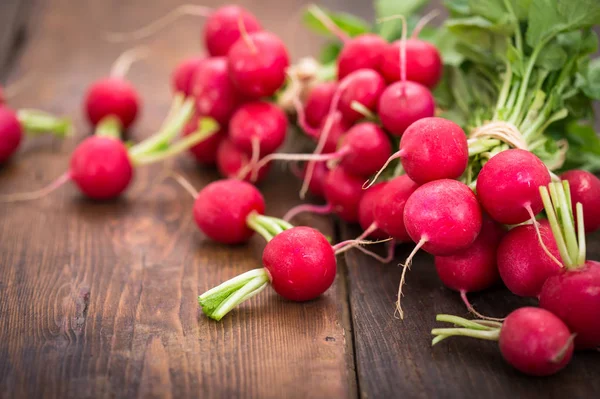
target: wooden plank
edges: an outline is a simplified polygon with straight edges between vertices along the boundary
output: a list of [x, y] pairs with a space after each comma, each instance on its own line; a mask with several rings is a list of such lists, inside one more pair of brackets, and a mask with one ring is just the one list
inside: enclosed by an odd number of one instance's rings
[[[137, 170], [136, 183], [123, 199], [100, 204], [82, 199], [71, 185], [46, 198], [29, 203], [0, 206], [0, 390], [2, 397], [84, 398], [89, 397], [252, 397], [271, 398], [294, 397], [352, 397], [356, 395], [347, 317], [345, 285], [338, 283], [322, 298], [306, 304], [287, 303], [268, 290], [218, 323], [208, 321], [197, 307], [197, 295], [214, 285], [241, 272], [260, 266], [261, 241], [255, 238], [249, 246], [226, 247], [209, 242], [196, 230], [191, 213], [192, 199], [174, 183], [150, 185], [160, 166]], [[106, 44], [98, 34], [106, 29], [125, 30], [163, 14], [174, 5], [172, 1], [93, 1], [50, 0], [39, 3], [30, 26], [31, 38], [18, 67], [23, 70], [37, 69], [42, 75], [35, 89], [22, 93], [12, 106], [33, 106], [72, 116], [76, 124], [77, 136], [62, 143], [45, 138], [28, 141], [13, 162], [0, 169], [1, 193], [33, 190], [49, 182], [67, 169], [69, 152], [89, 131], [79, 109], [86, 85], [107, 73], [112, 62], [126, 47]], [[176, 61], [197, 50], [201, 23], [190, 17], [148, 43], [154, 51], [147, 62], [134, 65], [130, 78], [145, 100], [144, 113], [132, 134], [136, 140], [154, 131], [167, 111], [170, 94], [168, 76]], [[275, 170], [263, 187], [271, 215], [280, 215], [297, 202], [297, 184], [280, 170]], [[292, 13], [298, 10], [302, 1], [244, 1], [274, 32], [286, 32]], [[190, 159], [181, 159], [168, 166], [180, 168], [198, 188], [217, 177], [213, 171], [198, 170]], [[328, 234], [333, 234], [332, 223], [324, 218], [310, 222]], [[221, 3], [214, 0], [202, 2], [208, 6]]]
[[[432, 257], [422, 252], [417, 255], [407, 278], [402, 302], [405, 313], [405, 320], [394, 319], [394, 306], [401, 269], [398, 265], [405, 260], [412, 249], [411, 245], [398, 246], [396, 259], [388, 265], [382, 265], [356, 251], [349, 252], [345, 259], [348, 266], [349, 287], [360, 393], [363, 398], [395, 397], [410, 398], [526, 398], [591, 398], [600, 395], [600, 352], [577, 352], [572, 362], [565, 370], [549, 378], [532, 378], [524, 376], [507, 365], [502, 359], [496, 343], [460, 337], [448, 339], [432, 348], [430, 330], [442, 324], [435, 322], [435, 314], [445, 313], [470, 318], [457, 293], [443, 287], [436, 274]], [[475, 306], [482, 314], [500, 317], [521, 306], [535, 305], [537, 301], [517, 298], [501, 287], [482, 293], [468, 295]], [[587, 239], [590, 247], [588, 253], [590, 259], [600, 259], [600, 232]], [[342, 235], [347, 238], [355, 236], [359, 230], [345, 226]]]
[[11, 64], [14, 63], [20, 45], [24, 40], [25, 26], [30, 6], [30, 0], [3, 0], [0, 6], [0, 77], [4, 77], [6, 71]]

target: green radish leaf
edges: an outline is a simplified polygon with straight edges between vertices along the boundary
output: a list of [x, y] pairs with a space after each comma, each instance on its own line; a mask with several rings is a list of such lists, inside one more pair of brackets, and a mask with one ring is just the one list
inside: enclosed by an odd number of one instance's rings
[[[342, 31], [352, 37], [372, 31], [369, 23], [362, 19], [353, 15], [346, 13], [335, 13], [319, 7]], [[327, 35], [333, 35], [327, 28], [315, 15], [310, 6], [305, 12], [303, 17], [304, 23], [307, 27], [317, 33]]]
[[[412, 16], [420, 11], [428, 2], [428, 0], [404, 0], [400, 1], [396, 0], [375, 0], [374, 4], [376, 19], [380, 19], [395, 16], [401, 15], [408, 19]], [[386, 40], [391, 41], [401, 38], [402, 22], [400, 19], [378, 23], [376, 27], [376, 32]]]
[[497, 23], [506, 21], [508, 16], [506, 7], [504, 5], [503, 0], [469, 0], [468, 2], [471, 13], [484, 18], [490, 21]]
[[590, 61], [583, 77], [585, 84], [582, 88], [582, 90], [588, 98], [596, 100], [600, 100], [600, 58], [597, 58], [591, 61]]
[[597, 0], [557, 0], [557, 6], [559, 15], [562, 17], [562, 22], [564, 25], [562, 31], [574, 30], [592, 26], [599, 23], [600, 19], [600, 2]]
[[567, 136], [568, 140], [589, 152], [600, 156], [600, 138], [597, 134], [592, 126], [578, 123], [577, 122], [573, 122], [567, 125]]
[[321, 50], [319, 57], [320, 64], [326, 64], [331, 62], [335, 62], [340, 52], [342, 47], [341, 43], [337, 42], [330, 42], [325, 45]]
[[557, 33], [560, 31], [561, 20], [556, 4], [557, 0], [533, 0], [529, 9], [528, 24], [528, 28], [526, 34], [526, 40], [528, 45], [534, 48], [544, 39], [547, 37]]
[[519, 21], [526, 21], [528, 17], [529, 13], [529, 9], [533, 0], [509, 0], [510, 5], [511, 4], [514, 14]]
[[536, 60], [536, 65], [549, 71], [557, 70], [561, 69], [567, 60], [567, 54], [559, 44], [555, 40], [545, 47]]
[[522, 52], [518, 51], [511, 43], [507, 48], [507, 57], [508, 61], [511, 65], [512, 71], [516, 76], [521, 77], [523, 76], [524, 70], [523, 56]]
[[471, 10], [469, 4], [469, 0], [444, 0], [444, 4], [447, 9], [454, 15], [467, 15], [471, 13]]

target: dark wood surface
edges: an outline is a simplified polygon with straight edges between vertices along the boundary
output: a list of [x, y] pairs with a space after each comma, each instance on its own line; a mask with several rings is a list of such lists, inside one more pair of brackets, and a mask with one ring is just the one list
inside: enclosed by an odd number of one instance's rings
[[[494, 343], [463, 339], [447, 340], [432, 350], [429, 336], [436, 312], [466, 314], [457, 296], [440, 286], [430, 258], [420, 253], [408, 278], [405, 322], [392, 317], [399, 272], [397, 265], [410, 248], [400, 247], [396, 261], [381, 266], [353, 250], [339, 260], [341, 270], [333, 288], [321, 299], [305, 304], [288, 303], [267, 290], [219, 323], [209, 322], [198, 309], [196, 295], [225, 279], [258, 265], [263, 244], [257, 237], [248, 246], [228, 247], [212, 244], [198, 232], [191, 215], [192, 199], [174, 183], [151, 184], [163, 166], [138, 169], [134, 186], [122, 200], [100, 204], [84, 200], [71, 185], [36, 203], [0, 205], [0, 397], [84, 398], [89, 397], [323, 398], [454, 397], [597, 397], [600, 390], [599, 353], [578, 354], [567, 370], [550, 379], [533, 379], [521, 376], [503, 363]], [[27, 191], [43, 186], [63, 172], [68, 164], [68, 154], [89, 131], [81, 112], [81, 100], [88, 83], [107, 74], [112, 62], [127, 46], [106, 43], [99, 34], [104, 30], [128, 30], [171, 9], [174, 1], [114, 0], [45, 0], [24, 8], [30, 1], [7, 0], [0, 2], [0, 76], [2, 83], [34, 71], [38, 77], [33, 85], [9, 101], [12, 107], [34, 107], [72, 116], [76, 129], [74, 137], [63, 142], [47, 137], [28, 140], [12, 162], [0, 168], [0, 193]], [[199, 50], [201, 21], [190, 17], [147, 43], [152, 49], [149, 62], [135, 64], [130, 77], [144, 99], [144, 112], [130, 135], [135, 141], [152, 133], [167, 111], [170, 96], [168, 75], [178, 60]], [[281, 35], [297, 57], [315, 52], [320, 42], [297, 25], [298, 13], [305, 1], [240, 1], [255, 12], [268, 28]], [[298, 185], [283, 171], [276, 167], [262, 186], [271, 215], [278, 216], [297, 203]], [[523, 303], [499, 290], [471, 297], [480, 311], [500, 316]], [[214, 171], [199, 169], [185, 156], [165, 166], [181, 170], [198, 189], [217, 177]], [[354, 229], [341, 225], [341, 232], [328, 218], [301, 218], [337, 239], [357, 234]], [[324, 4], [368, 15], [369, 2], [333, 0]], [[589, 255], [600, 259], [599, 246], [595, 245]], [[221, 3], [213, 0], [201, 2], [209, 6]]]

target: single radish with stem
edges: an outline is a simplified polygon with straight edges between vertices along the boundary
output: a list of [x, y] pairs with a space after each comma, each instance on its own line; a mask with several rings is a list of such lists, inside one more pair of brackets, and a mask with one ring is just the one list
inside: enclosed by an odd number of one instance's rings
[[406, 202], [404, 212], [404, 224], [411, 239], [417, 244], [403, 265], [403, 269], [399, 286], [396, 310], [402, 319], [404, 315], [401, 305], [402, 291], [407, 269], [411, 267], [412, 260], [418, 250], [422, 249], [431, 254], [437, 256], [449, 255], [468, 248], [476, 239], [480, 232], [482, 224], [482, 214], [477, 199], [469, 187], [462, 183], [454, 180], [444, 179], [427, 183], [416, 189]]
[[[573, 206], [577, 203], [581, 203], [584, 211], [584, 221], [586, 233], [590, 233], [600, 229], [600, 179], [591, 173], [583, 170], [571, 170], [560, 175], [560, 178], [569, 182]], [[575, 208], [573, 207], [573, 213], [575, 213]]]
[[399, 151], [390, 156], [387, 161], [372, 180], [370, 184], [374, 183], [378, 177], [393, 160], [400, 159], [403, 168], [407, 175], [414, 181], [421, 184], [440, 179], [452, 179], [460, 177], [466, 169], [468, 162], [468, 145], [466, 136], [462, 128], [453, 122], [442, 118], [432, 117], [422, 119], [412, 124], [406, 131], [400, 140]]
[[437, 315], [436, 320], [453, 324], [459, 327], [434, 329], [430, 332], [435, 336], [431, 345], [435, 345], [444, 339], [454, 336], [463, 336], [499, 342], [499, 349], [505, 361], [518, 370], [526, 374], [534, 376], [546, 376], [554, 374], [561, 370], [570, 362], [574, 349], [573, 340], [576, 334], [571, 334], [567, 325], [556, 316], [547, 310], [531, 307], [524, 307], [514, 311], [507, 316], [503, 323], [484, 320], [469, 320], [455, 316], [447, 315]]
[[578, 349], [592, 349], [600, 346], [600, 292], [600, 262], [590, 260], [586, 260], [585, 221], [583, 205], [579, 202], [575, 206], [575, 216], [572, 211], [573, 198], [571, 198], [568, 180], [561, 183], [552, 183], [546, 187], [540, 187], [540, 191], [551, 228], [565, 268], [562, 272], [548, 278], [544, 284], [539, 295], [540, 307], [546, 309], [562, 319], [572, 332], [576, 334], [574, 346]]
[[89, 122], [95, 127], [101, 121], [107, 117], [114, 116], [118, 118], [124, 130], [127, 130], [135, 120], [141, 107], [141, 100], [134, 86], [125, 79], [127, 73], [134, 62], [149, 55], [147, 47], [137, 47], [123, 52], [113, 64], [109, 77], [98, 80], [91, 85], [88, 89], [85, 98], [85, 108]]
[[420, 119], [434, 116], [435, 112], [435, 101], [429, 89], [421, 84], [407, 80], [407, 71], [406, 38], [407, 30], [405, 17], [400, 16], [390, 18], [398, 18], [402, 19], [402, 38], [400, 42], [399, 63], [398, 68], [400, 76], [400, 80], [388, 86], [380, 96], [377, 108], [379, 117], [383, 126], [392, 134], [396, 136], [402, 136], [407, 128]]
[[384, 81], [377, 71], [369, 69], [360, 69], [347, 76], [353, 77], [348, 82], [341, 95], [338, 108], [341, 113], [344, 120], [349, 123], [353, 123], [364, 118], [364, 114], [355, 110], [355, 102], [368, 111], [374, 113], [376, 112], [379, 99], [386, 86]]
[[0, 202], [13, 202], [39, 199], [49, 194], [69, 181], [73, 181], [84, 195], [94, 200], [108, 200], [119, 196], [129, 185], [133, 177], [134, 167], [145, 165], [165, 160], [181, 153], [218, 131], [218, 126], [214, 120], [206, 118], [201, 121], [201, 130], [177, 141], [177, 137], [193, 113], [193, 99], [184, 100], [182, 96], [176, 96], [168, 116], [158, 133], [131, 147], [127, 148], [119, 139], [122, 128], [120, 121], [116, 116], [109, 116], [96, 126], [96, 134], [87, 138], [77, 146], [71, 157], [70, 169], [48, 186], [36, 192], [11, 194], [0, 197]]
[[0, 103], [0, 164], [6, 162], [18, 148], [25, 135], [32, 137], [44, 133], [50, 133], [60, 137], [64, 137], [68, 135], [71, 125], [67, 119], [57, 118], [51, 115], [41, 111], [30, 109], [23, 109], [15, 111]]
[[173, 71], [171, 77], [173, 91], [175, 94], [179, 92], [183, 93], [187, 96], [192, 94], [192, 84], [196, 72], [200, 66], [206, 59], [204, 56], [194, 56], [185, 59], [179, 63]]
[[435, 266], [439, 277], [446, 287], [459, 292], [464, 303], [468, 310], [480, 319], [490, 319], [476, 311], [467, 298], [467, 293], [481, 291], [490, 288], [500, 280], [496, 258], [497, 248], [506, 231], [503, 227], [484, 215], [481, 231], [474, 243], [466, 249], [451, 255], [435, 257]]
[[328, 162], [338, 161], [340, 167], [344, 168], [347, 172], [356, 176], [363, 176], [368, 177], [377, 171], [385, 163], [386, 159], [391, 153], [391, 145], [388, 137], [384, 131], [377, 125], [371, 122], [362, 122], [352, 127], [341, 140], [339, 148], [334, 152], [326, 154], [287, 154], [283, 153], [271, 154], [260, 160], [256, 165], [256, 170], [274, 160]]
[[216, 156], [216, 163], [219, 171], [222, 176], [228, 178], [234, 178], [254, 183], [258, 183], [264, 180], [268, 174], [271, 165], [266, 165], [259, 169], [258, 173], [253, 181], [251, 170], [251, 163], [250, 156], [233, 144], [231, 140], [226, 137], [219, 145]]
[[215, 9], [207, 7], [189, 4], [184, 4], [172, 10], [160, 18], [137, 30], [130, 32], [112, 32], [105, 34], [106, 39], [113, 42], [121, 42], [146, 38], [153, 35], [184, 16], [194, 16], [206, 18], [203, 31], [204, 43], [211, 56], [226, 56], [233, 44], [241, 37], [240, 20], [248, 33], [261, 31], [262, 27], [254, 15], [240, 6], [228, 5]]

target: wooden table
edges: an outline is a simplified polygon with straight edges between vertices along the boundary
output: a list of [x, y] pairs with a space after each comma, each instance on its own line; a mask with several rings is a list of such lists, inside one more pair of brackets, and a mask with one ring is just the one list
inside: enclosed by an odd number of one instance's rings
[[[233, 312], [219, 324], [205, 319], [197, 306], [196, 295], [225, 279], [259, 265], [262, 241], [254, 238], [248, 246], [225, 247], [208, 241], [196, 230], [191, 213], [192, 199], [173, 183], [150, 184], [162, 166], [138, 169], [134, 187], [120, 200], [101, 204], [82, 199], [71, 185], [39, 201], [0, 206], [0, 397], [86, 398], [90, 397], [333, 398], [402, 398], [600, 397], [600, 353], [578, 353], [571, 365], [557, 376], [545, 379], [526, 378], [505, 365], [494, 343], [455, 339], [430, 348], [435, 313], [467, 314], [457, 295], [440, 286], [428, 255], [418, 255], [408, 279], [404, 304], [407, 315], [405, 322], [393, 318], [393, 306], [399, 274], [398, 263], [411, 247], [400, 247], [396, 262], [382, 266], [354, 251], [339, 260], [339, 274], [334, 286], [320, 299], [304, 304], [287, 303], [269, 290]], [[91, 81], [107, 74], [111, 63], [127, 46], [107, 44], [99, 34], [105, 30], [128, 30], [161, 15], [175, 5], [173, 1], [70, 0], [3, 0], [0, 6], [0, 73], [11, 80], [35, 71], [37, 81], [10, 102], [13, 107], [35, 107], [73, 117], [77, 134], [63, 143], [51, 138], [29, 139], [12, 162], [0, 168], [1, 193], [28, 191], [46, 184], [67, 169], [69, 152], [90, 131], [80, 111], [84, 90]], [[170, 99], [168, 75], [178, 60], [199, 50], [201, 21], [189, 17], [149, 42], [153, 52], [149, 62], [136, 64], [129, 76], [144, 98], [144, 112], [131, 135], [136, 141], [153, 131], [165, 115]], [[268, 28], [280, 34], [298, 56], [313, 53], [321, 42], [298, 26], [298, 12], [304, 1], [250, 0], [240, 2], [255, 12]], [[262, 187], [271, 214], [278, 216], [297, 203], [298, 185], [277, 167]], [[482, 312], [500, 316], [524, 303], [500, 289], [471, 297]], [[169, 164], [185, 173], [198, 189], [218, 177], [214, 171], [199, 169], [185, 156]], [[301, 220], [339, 239], [356, 235], [356, 228], [333, 223], [331, 219], [306, 217]], [[368, 2], [326, 1], [331, 7], [368, 15]], [[599, 236], [593, 237], [589, 257], [600, 258]], [[213, 0], [202, 2], [210, 7], [222, 3]]]

